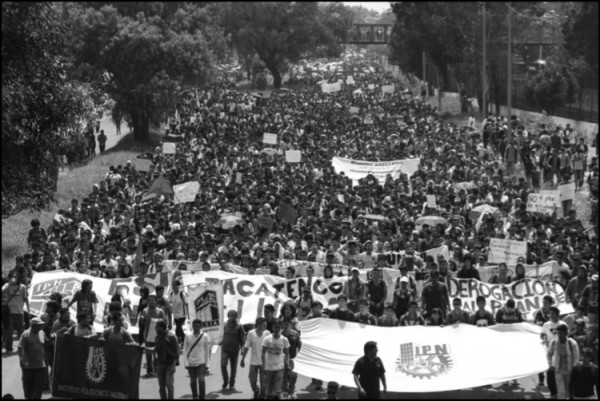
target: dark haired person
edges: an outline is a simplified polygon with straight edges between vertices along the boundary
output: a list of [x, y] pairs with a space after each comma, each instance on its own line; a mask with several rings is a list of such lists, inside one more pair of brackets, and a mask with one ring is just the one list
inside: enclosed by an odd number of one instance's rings
[[26, 286], [20, 282], [18, 274], [14, 273], [10, 276], [10, 280], [2, 286], [2, 322], [4, 346], [8, 353], [13, 353], [13, 332], [16, 330], [19, 337], [24, 333], [24, 305], [27, 305], [27, 310], [30, 310], [28, 298], [28, 291]]
[[562, 323], [556, 327], [557, 337], [550, 342], [548, 347], [547, 356], [549, 368], [548, 373], [553, 372], [555, 376], [557, 393], [554, 397], [561, 399], [568, 399], [569, 395], [571, 371], [580, 362], [580, 354], [577, 342], [573, 339], [567, 337], [567, 333], [568, 329], [566, 324]]
[[163, 318], [156, 322], [156, 333], [155, 342], [153, 347], [145, 347], [147, 352], [151, 352], [156, 354], [156, 369], [159, 386], [159, 392], [161, 399], [174, 399], [174, 376], [179, 360], [179, 349], [176, 335], [167, 329], [167, 324]]
[[[547, 351], [550, 343], [557, 338], [557, 330], [558, 326], [565, 323], [561, 320], [559, 320], [560, 314], [560, 310], [554, 306], [548, 308], [548, 316], [549, 320], [542, 325], [540, 336], [546, 347]], [[548, 382], [551, 397], [556, 397], [557, 393], [557, 389], [555, 377], [555, 372], [551, 370], [547, 370]], [[543, 372], [539, 374], [540, 386], [543, 386]]]
[[81, 284], [81, 289], [77, 291], [67, 306], [68, 309], [73, 303], [77, 303], [77, 316], [81, 313], [86, 313], [94, 317], [96, 316], [96, 307], [99, 302], [95, 292], [92, 290], [93, 286], [93, 282], [88, 279], [84, 279]]
[[344, 294], [340, 294], [337, 298], [338, 308], [337, 308], [329, 313], [329, 317], [332, 319], [355, 322], [355, 315], [352, 311], [348, 309], [348, 297]]
[[355, 364], [352, 373], [354, 377], [354, 381], [357, 387], [359, 399], [381, 399], [380, 380], [383, 384], [383, 393], [387, 396], [387, 386], [385, 374], [385, 369], [381, 360], [377, 355], [378, 350], [376, 341], [368, 341], [364, 346], [364, 356], [358, 359]]
[[496, 322], [499, 324], [515, 323], [519, 323], [524, 321], [521, 311], [517, 308], [514, 299], [507, 299], [505, 306], [499, 309], [496, 314]]
[[491, 326], [495, 324], [493, 314], [489, 311], [485, 309], [486, 303], [486, 298], [480, 295], [476, 297], [476, 302], [478, 309], [472, 314], [470, 322], [474, 325], [478, 327], [487, 327]]
[[581, 355], [582, 357], [580, 362], [572, 369], [570, 378], [569, 389], [569, 393], [573, 399], [597, 399], [600, 394], [600, 375], [598, 366], [592, 363], [593, 351], [591, 348], [583, 348]]
[[194, 319], [192, 323], [192, 332], [185, 335], [183, 350], [184, 360], [184, 367], [188, 370], [193, 399], [205, 399], [205, 381], [206, 365], [208, 361], [209, 349], [209, 344], [208, 337], [205, 333], [201, 332], [201, 327], [202, 323], [200, 319]]
[[[253, 399], [263, 399], [266, 394], [266, 374], [263, 368], [262, 357], [262, 345], [265, 338], [272, 334], [266, 329], [267, 323], [266, 318], [262, 317], [258, 317], [256, 320], [255, 329], [249, 331], [246, 340], [242, 353], [240, 365], [243, 369], [245, 366], [245, 358], [249, 348], [251, 351], [249, 373], [249, 379], [251, 387], [253, 391]], [[257, 377], [259, 380], [259, 386], [257, 383]]]

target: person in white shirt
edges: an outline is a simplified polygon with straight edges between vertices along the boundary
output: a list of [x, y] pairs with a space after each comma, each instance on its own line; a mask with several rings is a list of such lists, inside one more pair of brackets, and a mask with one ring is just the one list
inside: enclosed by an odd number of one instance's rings
[[[557, 327], [562, 324], [566, 325], [563, 320], [559, 320], [560, 311], [557, 307], [553, 306], [549, 308], [549, 314], [550, 320], [543, 324], [540, 336], [546, 347], [547, 352], [548, 351], [550, 343], [557, 338]], [[547, 372], [547, 381], [551, 397], [556, 398], [557, 392], [557, 388], [555, 372], [550, 369]], [[540, 374], [540, 381], [544, 380]]]
[[281, 335], [282, 327], [279, 320], [273, 321], [273, 334], [264, 339], [262, 345], [262, 356], [263, 368], [266, 373], [266, 392], [268, 398], [279, 399], [282, 390], [284, 370], [286, 367], [289, 368], [289, 340], [285, 337]]
[[[267, 330], [266, 331], [267, 323], [266, 318], [262, 317], [256, 318], [256, 328], [248, 332], [246, 342], [242, 351], [242, 355], [240, 365], [243, 369], [245, 366], [245, 358], [249, 348], [251, 351], [249, 373], [249, 379], [254, 395], [254, 399], [264, 399], [266, 391], [266, 376], [261, 356], [263, 341], [272, 334]], [[260, 386], [257, 383], [257, 379], [258, 375]]]
[[184, 367], [189, 371], [190, 383], [193, 399], [205, 399], [205, 376], [207, 360], [209, 353], [209, 347], [208, 336], [201, 331], [202, 320], [198, 319], [194, 319], [192, 326], [193, 332], [185, 335], [183, 351], [185, 356], [184, 361]]

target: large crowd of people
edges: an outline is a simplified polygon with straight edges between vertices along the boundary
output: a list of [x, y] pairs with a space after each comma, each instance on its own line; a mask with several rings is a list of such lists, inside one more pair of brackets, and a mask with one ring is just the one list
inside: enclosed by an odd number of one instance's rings
[[[586, 139], [570, 127], [526, 126], [518, 120], [489, 114], [478, 131], [442, 120], [421, 95], [404, 89], [374, 58], [350, 53], [342, 62], [322, 68], [306, 63], [292, 71], [287, 87], [259, 97], [220, 82], [202, 90], [186, 91], [165, 131], [165, 142], [176, 142], [176, 154], [163, 154], [161, 146], [141, 157], [152, 161], [148, 172], [136, 169], [139, 158], [114, 167], [80, 200], [74, 199], [46, 229], [35, 219], [27, 238], [29, 252], [19, 256], [2, 289], [4, 348], [12, 353], [14, 330], [20, 337], [18, 348], [29, 398], [39, 398], [52, 361], [52, 346], [39, 347], [53, 335], [99, 336], [110, 342], [134, 343], [127, 327], [134, 322], [140, 328], [137, 342], [146, 346], [146, 377], [158, 376], [161, 398], [174, 397], [173, 374], [181, 357], [189, 373], [193, 398], [205, 397], [205, 378], [210, 354], [198, 320], [191, 321], [192, 331], [184, 332], [185, 319], [191, 319], [180, 281], [165, 295], [162, 287], [152, 294], [142, 288], [136, 316], [130, 303], [116, 294], [106, 312], [104, 333], [96, 333], [91, 323], [98, 300], [89, 280], [71, 299], [53, 293], [43, 316], [28, 319], [28, 286], [35, 273], [61, 269], [108, 279], [165, 271], [165, 259], [218, 264], [223, 271], [236, 264], [255, 274], [258, 267], [279, 275], [278, 260], [297, 260], [349, 266], [349, 278], [332, 311], [312, 299], [310, 289], [278, 310], [269, 304], [250, 332], [238, 323], [235, 311], [230, 311], [221, 346], [222, 390], [235, 387], [237, 363], [244, 367], [246, 354], [250, 351], [250, 379], [255, 398], [287, 396], [295, 398], [294, 358], [302, 346], [299, 320], [321, 317], [385, 326], [472, 324], [480, 326], [523, 321], [512, 299], [494, 315], [486, 308], [486, 297], [477, 298], [478, 310], [472, 314], [462, 309], [460, 299], [449, 300], [444, 278], [479, 278], [478, 268], [485, 266], [491, 237], [527, 241], [527, 256], [517, 264], [514, 278], [503, 269], [492, 279], [501, 285], [525, 278], [522, 266], [558, 261], [553, 279], [564, 287], [576, 313], [560, 318], [550, 296], [536, 316], [548, 348], [549, 370], [539, 377], [542, 386], [546, 375], [551, 396], [590, 396], [598, 382], [585, 376], [598, 360], [598, 158], [589, 159]], [[573, 202], [564, 202], [554, 215], [526, 212], [528, 193], [570, 182], [590, 193], [591, 221], [582, 223]], [[383, 161], [420, 158], [419, 169], [412, 175], [388, 176], [383, 183], [371, 174], [355, 182], [332, 168], [333, 156], [366, 161]], [[161, 175], [174, 185], [197, 180], [201, 188], [194, 202], [175, 204], [172, 196], [146, 192]], [[365, 368], [376, 362], [376, 345], [370, 344], [355, 372], [361, 397], [379, 397], [379, 386], [368, 383]], [[399, 267], [400, 277], [389, 289], [377, 269], [387, 267], [386, 253], [404, 251]], [[214, 225], [224, 213], [240, 217], [240, 223], [229, 229]], [[446, 244], [450, 250], [449, 260], [427, 256], [426, 251]], [[283, 203], [299, 212], [294, 225], [277, 212]], [[323, 93], [318, 81], [343, 82], [339, 92]], [[474, 217], [472, 208], [488, 203], [498, 211]], [[285, 150], [301, 150], [301, 163], [286, 163]], [[438, 216], [437, 225], [415, 225], [421, 216]], [[416, 272], [428, 278], [419, 294], [414, 281]], [[263, 144], [264, 133], [277, 134], [277, 145]], [[359, 278], [362, 269], [373, 269], [369, 281]], [[395, 92], [382, 94], [381, 86], [395, 84]], [[76, 321], [71, 320], [68, 306], [77, 304]], [[429, 207], [426, 195], [436, 195], [437, 207]], [[368, 214], [383, 216], [378, 220], [360, 218]], [[388, 293], [393, 292], [393, 304], [384, 303]], [[325, 268], [325, 279], [331, 278], [334, 270]], [[345, 84], [350, 74], [356, 83]], [[323, 383], [313, 378], [315, 389]], [[331, 384], [333, 397], [338, 387]]]

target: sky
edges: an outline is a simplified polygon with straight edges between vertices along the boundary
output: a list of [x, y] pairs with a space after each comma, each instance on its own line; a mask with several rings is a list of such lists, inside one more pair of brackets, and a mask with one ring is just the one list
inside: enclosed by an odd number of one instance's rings
[[362, 7], [370, 9], [382, 13], [380, 12], [384, 11], [391, 9], [390, 2], [373, 2], [365, 1], [361, 2], [355, 1], [357, 2], [343, 2], [343, 4], [348, 6], [361, 5]]

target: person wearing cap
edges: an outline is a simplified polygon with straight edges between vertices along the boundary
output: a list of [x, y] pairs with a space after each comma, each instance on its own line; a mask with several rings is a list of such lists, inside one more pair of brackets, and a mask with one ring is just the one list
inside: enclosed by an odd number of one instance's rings
[[30, 328], [24, 331], [19, 338], [18, 352], [22, 373], [22, 378], [24, 395], [26, 399], [41, 399], [44, 383], [44, 372], [47, 371], [47, 365], [45, 359], [45, 344], [50, 340], [46, 335], [42, 329], [44, 323], [40, 317], [34, 317], [30, 322]]
[[557, 393], [555, 396], [559, 399], [568, 399], [569, 397], [571, 370], [580, 362], [580, 354], [579, 347], [576, 341], [567, 336], [568, 327], [563, 323], [556, 327], [557, 336], [549, 343], [547, 353], [548, 367], [549, 365], [548, 373], [552, 372], [555, 376]]
[[589, 319], [590, 324], [598, 324], [598, 316], [599, 310], [598, 299], [599, 293], [598, 274], [594, 274], [591, 278], [591, 283], [587, 285], [581, 293], [581, 297], [579, 301], [579, 305], [586, 307], [587, 311], [587, 316]]
[[383, 385], [383, 392], [387, 397], [387, 385], [385, 373], [385, 368], [382, 361], [377, 355], [378, 350], [376, 341], [367, 341], [364, 346], [364, 356], [358, 359], [355, 363], [352, 373], [354, 377], [354, 381], [357, 387], [359, 399], [381, 399], [380, 380]]

